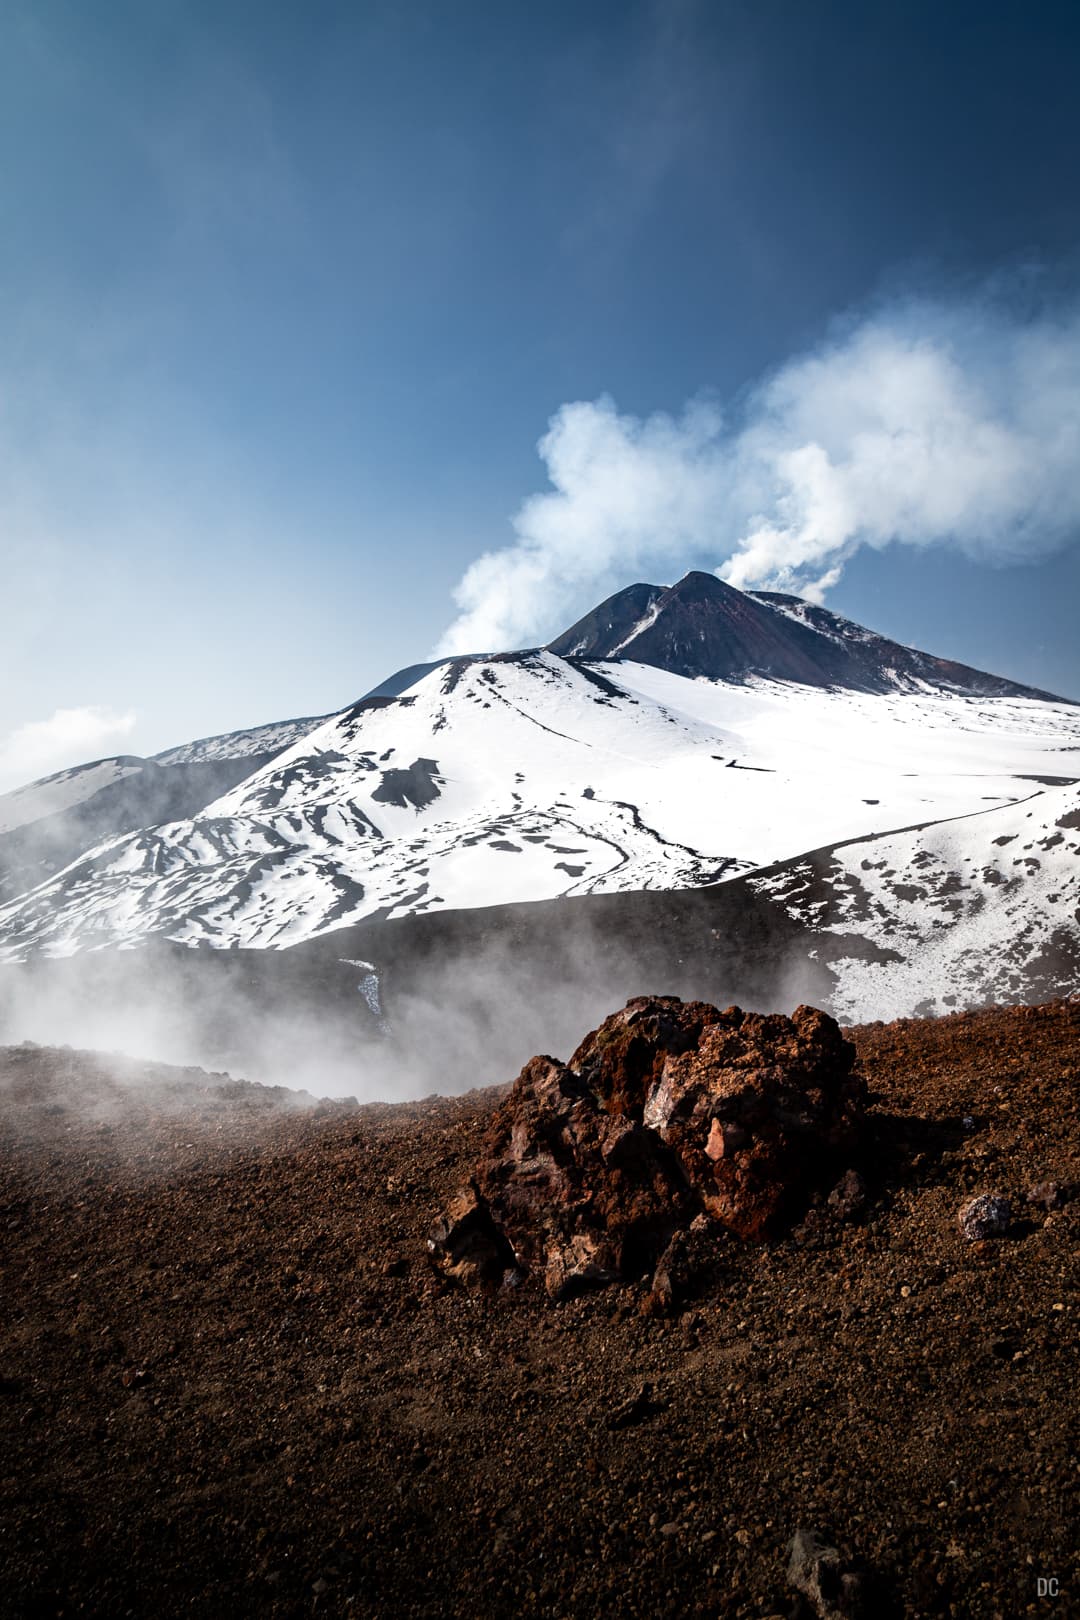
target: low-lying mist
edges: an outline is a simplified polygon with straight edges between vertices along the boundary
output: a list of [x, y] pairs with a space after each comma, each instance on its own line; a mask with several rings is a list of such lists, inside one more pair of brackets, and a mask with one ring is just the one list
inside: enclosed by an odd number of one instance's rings
[[738, 883], [701, 890], [617, 895], [443, 913], [346, 928], [285, 951], [187, 949], [161, 940], [139, 948], [41, 960], [0, 969], [0, 1044], [25, 1040], [124, 1053], [132, 1057], [206, 1069], [327, 1097], [355, 1096], [361, 1102], [401, 1100], [510, 1082], [527, 1059], [540, 1051], [567, 1059], [584, 1034], [633, 995], [670, 994], [765, 1010], [791, 1011], [802, 1000], [828, 1004], [829, 974], [810, 954], [814, 942]]

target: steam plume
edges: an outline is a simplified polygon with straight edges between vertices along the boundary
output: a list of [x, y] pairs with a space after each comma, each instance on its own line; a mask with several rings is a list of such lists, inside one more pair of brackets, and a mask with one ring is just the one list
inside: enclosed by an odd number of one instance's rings
[[792, 359], [756, 386], [727, 416], [710, 400], [692, 401], [680, 416], [627, 417], [607, 397], [560, 407], [538, 447], [553, 488], [525, 500], [514, 519], [515, 544], [476, 559], [454, 592], [460, 613], [439, 644], [441, 654], [505, 649], [560, 629], [566, 616], [640, 569], [667, 569], [707, 558], [722, 578], [739, 587], [785, 589], [820, 601], [859, 547], [950, 545], [987, 563], [1007, 564], [1046, 556], [1080, 534], [1080, 308], [1020, 309], [997, 291], [963, 299], [904, 299], [838, 325], [814, 350]]

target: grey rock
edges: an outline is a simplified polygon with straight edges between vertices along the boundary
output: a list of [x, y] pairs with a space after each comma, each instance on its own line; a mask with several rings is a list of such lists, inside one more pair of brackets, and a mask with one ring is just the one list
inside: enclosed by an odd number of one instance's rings
[[1072, 1186], [1051, 1180], [1037, 1184], [1029, 1189], [1026, 1195], [1027, 1202], [1049, 1211], [1064, 1207], [1076, 1194], [1076, 1189]]
[[839, 1219], [847, 1221], [857, 1219], [865, 1210], [868, 1196], [865, 1182], [856, 1170], [849, 1169], [829, 1194], [827, 1201], [828, 1207]]
[[839, 1551], [814, 1530], [799, 1528], [789, 1544], [788, 1583], [807, 1599], [821, 1620], [857, 1620], [864, 1612], [862, 1579], [856, 1572], [846, 1567]]
[[1011, 1212], [1008, 1197], [999, 1193], [984, 1193], [974, 1197], [962, 1205], [957, 1214], [957, 1221], [961, 1234], [966, 1241], [973, 1242], [1004, 1235], [1009, 1227]]

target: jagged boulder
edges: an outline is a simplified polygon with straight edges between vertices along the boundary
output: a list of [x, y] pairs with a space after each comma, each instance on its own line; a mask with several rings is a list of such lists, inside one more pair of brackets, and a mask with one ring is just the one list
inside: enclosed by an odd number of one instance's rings
[[854, 1072], [854, 1051], [830, 1016], [803, 1006], [791, 1017], [758, 1015], [670, 997], [635, 998], [584, 1039], [567, 1066], [547, 1056], [530, 1060], [494, 1116], [469, 1190], [433, 1231], [429, 1247], [439, 1269], [463, 1280], [489, 1281], [504, 1273], [542, 1274], [549, 1294], [561, 1298], [578, 1288], [650, 1274], [676, 1234], [701, 1216], [751, 1241], [767, 1237], [801, 1214], [812, 1194], [833, 1184], [857, 1143], [864, 1087]]

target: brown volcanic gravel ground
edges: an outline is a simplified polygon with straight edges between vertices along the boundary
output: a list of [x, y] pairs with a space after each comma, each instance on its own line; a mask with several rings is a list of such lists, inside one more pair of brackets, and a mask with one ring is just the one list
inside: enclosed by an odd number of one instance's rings
[[[489, 1302], [435, 1288], [423, 1244], [433, 1214], [466, 1175], [497, 1092], [404, 1106], [299, 1108], [280, 1095], [202, 1075], [25, 1046], [0, 1052], [2, 1289], [0, 1390], [0, 1610], [4, 1615], [199, 1616], [768, 1616], [802, 1612], [785, 1581], [785, 1544], [798, 1524], [821, 1529], [870, 1574], [872, 1615], [1079, 1613], [1077, 1201], [1050, 1215], [1023, 1205], [1014, 1235], [972, 1250], [960, 1242], [953, 1217], [970, 1190], [1004, 1189], [1019, 1205], [1032, 1182], [1080, 1179], [1080, 1004], [1053, 1005], [864, 1028], [854, 1033], [875, 1101], [874, 1205], [865, 1226], [813, 1225], [768, 1250], [725, 1244], [701, 1298], [672, 1323], [644, 1317], [630, 1288], [554, 1308], [527, 1292]], [[652, 1392], [627, 1424], [618, 1416], [645, 1382]], [[1060, 1581], [1057, 1602], [1037, 1598], [1038, 1577]]]

